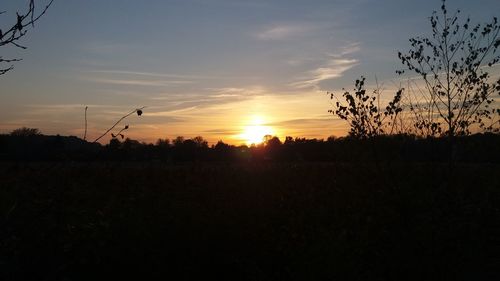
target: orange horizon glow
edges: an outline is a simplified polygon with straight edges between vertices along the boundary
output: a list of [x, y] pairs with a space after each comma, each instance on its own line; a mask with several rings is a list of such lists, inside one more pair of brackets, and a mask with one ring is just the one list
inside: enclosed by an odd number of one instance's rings
[[[293, 99], [283, 99], [279, 96], [271, 95], [256, 96], [248, 99], [231, 103], [214, 104], [206, 107], [188, 109], [181, 111], [165, 111], [161, 105], [147, 107], [141, 116], [133, 115], [120, 123], [113, 131], [114, 134], [128, 124], [130, 128], [123, 132], [125, 137], [145, 143], [155, 143], [159, 139], [167, 139], [172, 140], [181, 135], [186, 139], [202, 136], [211, 146], [220, 141], [235, 146], [258, 144], [262, 143], [264, 136], [269, 135], [279, 137], [283, 142], [286, 135], [295, 138], [310, 138], [325, 139], [332, 135], [341, 136], [346, 134], [345, 124], [324, 113], [328, 107], [325, 103], [326, 97], [315, 98], [316, 92], [303, 96], [298, 96]], [[0, 124], [0, 133], [7, 133], [22, 126], [37, 128], [45, 135], [68, 135], [82, 138], [84, 134], [83, 113], [82, 106], [77, 104], [66, 105], [48, 105], [37, 107], [31, 111], [37, 117], [45, 115], [53, 119], [49, 122], [40, 118], [22, 122], [13, 122], [5, 124]], [[129, 106], [111, 107], [91, 105], [88, 112], [88, 123], [87, 140], [92, 141], [101, 134], [126, 113], [130, 111]], [[98, 141], [103, 145], [109, 144], [110, 134]]]

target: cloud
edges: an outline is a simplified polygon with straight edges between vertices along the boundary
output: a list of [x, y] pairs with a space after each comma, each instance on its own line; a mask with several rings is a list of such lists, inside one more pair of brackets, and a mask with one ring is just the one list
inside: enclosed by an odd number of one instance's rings
[[291, 86], [301, 89], [306, 88], [317, 88], [319, 83], [323, 81], [341, 77], [343, 73], [355, 66], [359, 64], [358, 60], [353, 58], [349, 58], [348, 56], [360, 50], [360, 47], [358, 43], [353, 43], [341, 48], [336, 54], [327, 54], [326, 63], [320, 66], [315, 69], [309, 71], [302, 77], [297, 81], [292, 83]]
[[131, 71], [123, 70], [116, 70], [113, 69], [109, 70], [89, 70], [83, 71], [84, 75], [80, 77], [80, 79], [96, 83], [108, 84], [122, 86], [154, 87], [164, 87], [194, 84], [198, 82], [202, 79], [214, 79], [215, 77], [192, 75], [175, 74], [152, 72]]
[[209, 134], [209, 135], [226, 136], [232, 136], [237, 135], [241, 133], [241, 130], [223, 129], [209, 129], [202, 132]]
[[91, 71], [86, 71], [84, 72], [91, 73], [101, 73], [115, 75], [127, 75], [136, 76], [159, 77], [170, 78], [185, 79], [215, 79], [218, 77], [210, 76], [193, 75], [173, 74], [166, 73], [150, 72], [131, 71], [117, 70], [89, 70]]
[[82, 78], [85, 80], [97, 83], [111, 84], [115, 85], [134, 86], [158, 87], [165, 87], [175, 85], [192, 84], [196, 81], [186, 80], [158, 80], [136, 79], [123, 79], [101, 78]]
[[345, 46], [341, 47], [338, 54], [330, 54], [330, 56], [337, 57], [341, 57], [345, 56], [350, 55], [357, 52], [361, 50], [359, 42], [354, 42], [350, 43]]
[[[155, 108], [161, 108], [161, 112], [152, 113], [153, 116], [165, 116], [193, 111], [203, 108], [208, 108], [221, 105], [240, 102], [251, 99], [269, 92], [267, 89], [261, 86], [251, 86], [247, 87], [233, 87], [211, 88], [205, 88], [203, 92], [193, 93], [185, 93], [179, 94], [165, 93], [158, 96], [148, 98], [156, 104]], [[158, 103], [162, 103], [162, 105], [158, 105]]]
[[268, 126], [285, 126], [296, 125], [300, 126], [301, 125], [308, 126], [321, 123], [321, 126], [325, 125], [322, 123], [327, 122], [332, 122], [333, 118], [330, 116], [327, 117], [323, 118], [306, 118], [292, 119], [276, 122], [265, 124]]
[[[169, 114], [161, 114], [164, 112], [151, 112], [144, 115], [145, 118], [152, 117], [163, 117], [156, 123], [161, 124], [163, 124], [167, 122], [170, 123], [179, 123], [186, 122], [188, 119], [189, 118], [172, 116], [171, 115], [170, 111]], [[150, 119], [148, 123], [152, 123]]]
[[246, 96], [248, 97], [263, 94], [266, 92], [266, 88], [259, 86], [252, 86], [250, 87], [241, 88], [237, 87], [232, 87], [214, 88], [210, 88], [206, 89], [215, 93], [211, 96], [214, 97], [231, 97]]
[[183, 112], [190, 111], [196, 109], [196, 106], [193, 106], [189, 107], [182, 107], [178, 109], [174, 108], [162, 111], [150, 112], [148, 112], [147, 116], [156, 117], [174, 117], [171, 115], [178, 114]]
[[[35, 118], [39, 120], [45, 120], [42, 122], [51, 122], [56, 119], [62, 122], [71, 122], [83, 118], [85, 110], [85, 107], [88, 107], [88, 114], [89, 120], [93, 119], [112, 120], [131, 111], [135, 107], [127, 106], [104, 105], [94, 104], [29, 104], [22, 107], [25, 107], [21, 111], [24, 116]], [[45, 121], [50, 120], [52, 121]]]
[[301, 58], [294, 58], [286, 60], [285, 63], [290, 66], [296, 67], [299, 66], [307, 64], [305, 63], [310, 63], [317, 60], [311, 57], [303, 57]]
[[80, 104], [28, 104], [23, 107], [30, 109], [22, 114], [29, 116], [50, 115], [57, 114], [55, 115], [63, 114], [74, 113], [76, 114], [83, 113], [86, 106], [90, 109], [100, 109], [119, 108], [119, 106], [112, 106], [92, 104], [86, 104], [88, 105]]
[[[343, 135], [347, 129], [346, 128], [346, 123], [342, 121], [331, 116], [327, 116], [323, 117], [318, 116], [311, 118], [306, 118], [288, 119], [270, 123], [266, 124], [267, 126], [271, 126], [278, 129], [278, 131], [282, 131], [287, 133], [285, 135], [298, 137], [319, 138], [324, 138], [330, 135]], [[284, 138], [284, 135], [279, 136]]]
[[305, 24], [301, 25], [295, 24], [290, 24], [288, 25], [278, 25], [270, 27], [256, 34], [256, 37], [261, 40], [282, 40], [303, 35], [305, 33], [312, 30], [314, 27], [310, 25]]
[[207, 83], [213, 83], [213, 81], [231, 81], [235, 79], [248, 79], [256, 77], [242, 76], [230, 76], [232, 75], [217, 76], [190, 74], [178, 74], [155, 72], [134, 71], [110, 69], [97, 69], [95, 70], [84, 70], [80, 79], [91, 82], [123, 86], [159, 87], [179, 86], [183, 85]]
[[299, 88], [304, 88], [317, 87], [320, 82], [331, 79], [337, 78], [342, 76], [344, 72], [350, 69], [358, 64], [358, 60], [354, 59], [330, 58], [327, 64], [316, 69], [309, 71], [309, 75], [300, 81], [295, 82], [290, 85]]

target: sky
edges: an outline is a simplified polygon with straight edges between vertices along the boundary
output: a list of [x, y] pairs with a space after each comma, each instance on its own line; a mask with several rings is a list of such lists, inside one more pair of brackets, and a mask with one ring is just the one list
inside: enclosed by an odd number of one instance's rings
[[[395, 70], [402, 69], [396, 52], [409, 50], [408, 38], [420, 35], [430, 35], [429, 18], [433, 10], [438, 10], [441, 2], [437, 0], [205, 0], [56, 0], [48, 12], [20, 42], [29, 48], [0, 47], [0, 56], [7, 58], [22, 58], [9, 73], [0, 76], [0, 133], [7, 133], [22, 126], [38, 128], [45, 134], [84, 136], [84, 108], [88, 106], [88, 139], [92, 140], [104, 132], [118, 119], [135, 108], [146, 107], [142, 116], [131, 115], [121, 125], [130, 125], [125, 137], [153, 143], [159, 138], [191, 137], [202, 136], [211, 143], [221, 140], [234, 144], [246, 143], [252, 128], [265, 128], [264, 132], [282, 137], [288, 136], [314, 138], [346, 135], [347, 125], [327, 112], [332, 106], [326, 91], [341, 94], [343, 88], [352, 89], [354, 80], [363, 75], [372, 87], [376, 80], [389, 96], [400, 82]], [[473, 22], [486, 22], [499, 15], [500, 3], [496, 0], [448, 0], [448, 10], [462, 9], [462, 16], [470, 16]], [[0, 28], [4, 28], [15, 19], [15, 11], [25, 11], [28, 1], [2, 0], [0, 10], [8, 12], [0, 16]]]

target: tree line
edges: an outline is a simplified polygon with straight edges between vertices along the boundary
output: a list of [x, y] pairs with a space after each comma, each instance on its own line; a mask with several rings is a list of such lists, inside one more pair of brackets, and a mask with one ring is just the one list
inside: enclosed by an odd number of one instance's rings
[[[382, 135], [368, 139], [361, 139], [349, 136], [343, 137], [330, 137], [326, 139], [313, 139], [286, 137], [283, 141], [275, 136], [268, 136], [263, 143], [256, 145], [231, 145], [221, 141], [211, 145], [201, 136], [190, 138], [178, 137], [174, 139], [158, 139], [154, 144], [142, 142], [128, 138], [123, 139], [114, 138], [107, 144], [92, 143], [73, 136], [45, 136], [36, 129], [26, 128], [15, 130], [10, 134], [0, 135], [0, 160], [7, 161], [154, 161], [168, 163], [191, 162], [195, 161], [212, 162], [300, 162], [304, 161], [351, 162], [382, 162], [386, 161], [405, 162], [440, 162], [449, 161], [447, 138], [424, 138], [409, 134], [393, 135]], [[485, 162], [498, 163], [500, 156], [499, 144], [500, 134], [486, 133], [461, 137], [456, 140], [457, 145], [452, 153], [453, 160], [465, 162]]]

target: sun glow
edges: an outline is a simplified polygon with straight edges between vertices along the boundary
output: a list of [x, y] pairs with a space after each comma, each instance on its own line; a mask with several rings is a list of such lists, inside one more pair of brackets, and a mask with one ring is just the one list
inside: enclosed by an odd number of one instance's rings
[[241, 139], [245, 140], [246, 144], [249, 145], [254, 144], [258, 144], [263, 142], [264, 136], [269, 135], [274, 135], [274, 130], [269, 126], [265, 125], [262, 117], [258, 116], [254, 116], [252, 120], [250, 125], [245, 126], [242, 134], [240, 135]]

